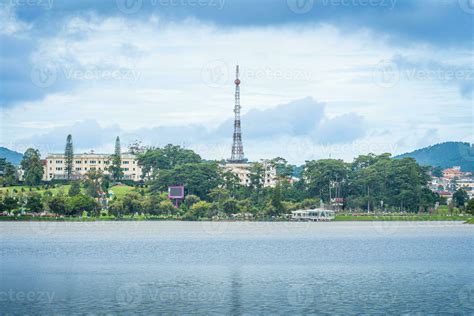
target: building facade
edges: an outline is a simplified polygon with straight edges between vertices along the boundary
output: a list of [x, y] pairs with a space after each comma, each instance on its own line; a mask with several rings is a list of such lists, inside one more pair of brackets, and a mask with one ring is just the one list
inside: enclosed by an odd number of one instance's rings
[[[91, 152], [92, 153], [74, 154], [73, 165], [73, 179], [83, 179], [87, 173], [92, 170], [102, 171], [105, 174], [109, 174], [109, 167], [111, 164], [111, 154], [102, 154]], [[44, 160], [44, 168], [43, 181], [50, 181], [54, 179], [58, 180], [66, 179], [66, 160], [64, 154], [49, 154]], [[122, 179], [126, 180], [141, 181], [142, 170], [138, 163], [135, 155], [128, 153], [122, 153], [121, 158], [122, 170], [124, 175]]]
[[[224, 170], [229, 171], [237, 176], [241, 185], [249, 186], [251, 183], [250, 178], [252, 163], [227, 163], [223, 166]], [[266, 161], [263, 161], [262, 164], [264, 168], [265, 172], [263, 182], [263, 187], [275, 187], [277, 183], [277, 177], [276, 168], [272, 165]]]
[[461, 171], [461, 167], [457, 166], [454, 166], [454, 167], [443, 170], [443, 177], [447, 179], [462, 178], [470, 175], [470, 173], [464, 172]]

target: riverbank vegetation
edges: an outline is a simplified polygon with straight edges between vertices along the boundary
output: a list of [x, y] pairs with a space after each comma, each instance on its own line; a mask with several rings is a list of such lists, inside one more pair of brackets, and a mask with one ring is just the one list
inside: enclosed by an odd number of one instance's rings
[[[142, 166], [143, 180], [137, 184], [120, 179], [120, 173], [116, 172], [113, 178], [99, 171], [91, 170], [83, 180], [55, 181], [42, 183], [39, 179], [38, 158], [39, 153], [35, 150], [28, 150], [22, 162], [25, 174], [29, 174], [27, 183], [20, 186], [7, 186], [0, 189], [0, 212], [9, 217], [24, 214], [50, 214], [50, 218], [86, 217], [98, 219], [124, 219], [235, 220], [285, 220], [293, 210], [320, 207], [323, 202], [327, 208], [337, 198], [338, 220], [388, 220], [419, 216], [420, 220], [460, 219], [474, 212], [474, 202], [468, 200], [466, 192], [462, 190], [456, 193], [450, 203], [430, 190], [427, 185], [430, 179], [429, 168], [418, 165], [413, 158], [393, 159], [390, 154], [375, 155], [371, 154], [359, 156], [350, 163], [334, 159], [327, 159], [308, 161], [298, 169], [282, 158], [271, 159], [268, 164], [276, 169], [276, 185], [271, 187], [263, 185], [266, 173], [265, 164], [258, 162], [250, 164], [249, 185], [242, 185], [238, 177], [224, 168], [225, 161], [205, 161], [194, 151], [177, 146], [169, 145], [162, 148], [151, 148], [138, 151], [138, 163]], [[186, 196], [177, 206], [166, 196], [169, 185], [184, 185]]]

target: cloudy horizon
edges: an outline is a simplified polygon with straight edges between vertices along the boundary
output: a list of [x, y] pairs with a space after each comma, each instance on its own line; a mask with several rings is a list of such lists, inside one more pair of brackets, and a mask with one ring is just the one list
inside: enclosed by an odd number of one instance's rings
[[437, 1], [427, 6], [424, 1], [380, 0], [292, 0], [259, 2], [222, 0], [130, 0], [68, 2], [56, 0], [7, 0], [0, 5], [1, 41], [0, 145], [20, 152], [32, 145], [43, 153], [63, 151], [67, 134], [72, 133], [77, 152], [91, 150], [112, 152], [115, 136], [121, 136], [123, 148], [138, 139], [145, 145], [161, 146], [172, 143], [194, 149], [206, 159], [229, 159], [232, 139], [235, 64], [240, 64], [243, 142], [246, 156], [252, 160], [281, 156], [298, 165], [306, 160], [331, 157], [349, 160], [360, 154], [389, 152], [399, 154], [444, 141], [474, 142], [474, 85], [473, 28], [474, 8], [469, 0]]

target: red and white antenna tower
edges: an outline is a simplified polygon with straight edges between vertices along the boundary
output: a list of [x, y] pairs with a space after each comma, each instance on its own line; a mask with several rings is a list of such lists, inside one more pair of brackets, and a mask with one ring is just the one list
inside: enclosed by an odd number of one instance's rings
[[242, 140], [241, 128], [240, 109], [241, 109], [240, 102], [240, 84], [241, 82], [239, 78], [239, 67], [237, 64], [236, 69], [236, 78], [234, 82], [236, 87], [235, 90], [235, 104], [234, 111], [235, 115], [234, 126], [233, 141], [231, 157], [229, 160], [229, 162], [239, 163], [246, 162], [244, 155]]

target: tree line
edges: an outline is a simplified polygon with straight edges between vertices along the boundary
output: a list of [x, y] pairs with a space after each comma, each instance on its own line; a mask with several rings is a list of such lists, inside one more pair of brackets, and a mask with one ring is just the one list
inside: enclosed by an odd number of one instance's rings
[[[171, 216], [190, 219], [237, 216], [278, 217], [297, 209], [319, 207], [323, 202], [327, 207], [337, 200], [339, 211], [433, 212], [436, 203], [445, 204], [445, 200], [428, 188], [430, 177], [430, 167], [421, 166], [412, 158], [394, 159], [389, 153], [379, 155], [371, 154], [358, 156], [351, 162], [335, 159], [308, 160], [301, 166], [293, 166], [280, 156], [266, 162], [276, 169], [276, 185], [272, 187], [264, 186], [265, 166], [261, 161], [249, 164], [249, 184], [242, 185], [238, 177], [223, 167], [226, 161], [208, 161], [192, 150], [173, 145], [155, 148], [132, 148], [143, 171], [142, 180], [135, 189], [122, 196], [108, 196], [108, 187], [121, 182], [123, 175], [120, 158], [120, 140], [117, 136], [115, 150], [111, 158], [112, 162], [108, 174], [93, 170], [89, 171], [85, 179], [74, 180], [72, 168], [66, 168], [66, 181], [72, 183], [71, 188], [79, 186], [79, 192], [59, 194], [45, 194], [32, 198], [34, 202], [23, 201], [23, 206], [29, 210], [43, 209], [60, 214], [77, 215], [84, 211], [99, 214], [101, 208], [118, 217], [143, 213], [161, 216]], [[30, 148], [26, 151], [21, 164], [25, 184], [35, 186], [41, 183], [43, 168], [38, 150]], [[170, 185], [185, 185], [186, 198], [177, 209], [167, 197], [166, 192]], [[466, 191], [460, 190], [454, 194], [453, 206], [469, 210], [474, 202], [469, 202]], [[65, 148], [66, 164], [72, 163], [73, 152], [72, 139], [69, 134]], [[13, 205], [12, 196], [8, 196], [7, 209]], [[295, 170], [299, 170], [298, 177], [294, 178]], [[21, 199], [17, 198], [17, 203], [22, 204]], [[3, 173], [4, 182], [8, 177]], [[7, 199], [4, 194], [2, 204]]]

